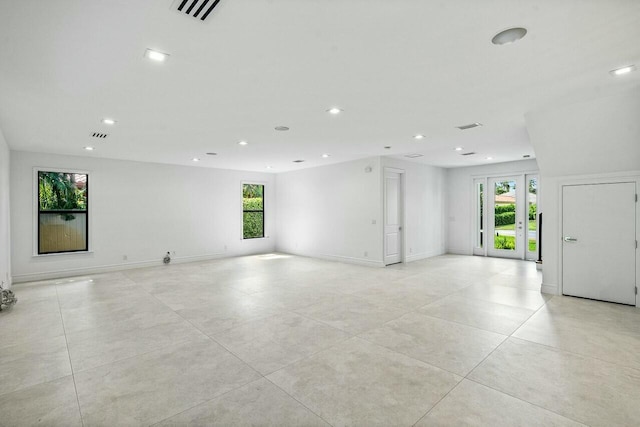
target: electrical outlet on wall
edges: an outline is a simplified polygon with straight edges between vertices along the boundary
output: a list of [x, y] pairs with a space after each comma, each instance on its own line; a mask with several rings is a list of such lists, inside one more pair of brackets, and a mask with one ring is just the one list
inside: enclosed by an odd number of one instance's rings
[[226, 253], [227, 249], [227, 245], [224, 245], [224, 250]]
[[409, 248], [409, 252], [412, 253], [412, 248]]
[[122, 257], [123, 262], [124, 261], [127, 261], [128, 259], [128, 255], [124, 254]]
[[366, 250], [364, 253], [364, 257], [368, 257], [368, 253]]

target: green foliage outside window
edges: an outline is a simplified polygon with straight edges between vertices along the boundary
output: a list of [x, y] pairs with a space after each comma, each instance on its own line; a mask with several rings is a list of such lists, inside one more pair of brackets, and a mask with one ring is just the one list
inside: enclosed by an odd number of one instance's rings
[[[86, 212], [87, 208], [87, 175], [70, 173], [54, 172], [38, 172], [39, 188], [39, 208], [41, 212], [46, 211], [64, 210], [69, 211]], [[63, 219], [68, 220], [75, 219], [71, 213], [62, 214]]]
[[243, 238], [247, 239], [264, 237], [264, 186], [257, 184], [243, 184]]

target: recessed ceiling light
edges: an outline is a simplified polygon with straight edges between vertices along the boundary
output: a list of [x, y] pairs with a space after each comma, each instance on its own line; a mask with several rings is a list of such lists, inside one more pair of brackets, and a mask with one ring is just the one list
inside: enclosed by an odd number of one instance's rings
[[624, 75], [636, 70], [636, 66], [634, 65], [630, 65], [624, 67], [613, 70], [610, 71], [611, 74], [617, 76]]
[[513, 27], [500, 32], [494, 36], [491, 40], [493, 44], [498, 45], [502, 45], [512, 43], [521, 39], [527, 34], [527, 29], [519, 27]]
[[88, 151], [93, 151], [94, 149], [94, 147], [90, 146], [85, 146], [84, 149]]
[[272, 169], [272, 166], [266, 166], [266, 169]]
[[112, 125], [113, 125], [117, 122], [115, 120], [108, 118], [104, 118], [102, 121], [103, 124]]
[[485, 158], [487, 159], [485, 160], [491, 160], [494, 158], [490, 156], [489, 156]]
[[286, 126], [276, 126], [274, 129], [278, 131], [288, 131], [290, 128]]
[[324, 153], [326, 154], [322, 154], [323, 159], [324, 158], [326, 158], [330, 157], [330, 154]]
[[414, 158], [421, 157], [424, 155], [417, 153], [411, 153], [413, 154], [408, 154], [404, 156], [408, 158]]
[[417, 134], [413, 136], [414, 139], [419, 140], [424, 139], [425, 137], [425, 135], [421, 134]]
[[199, 158], [192, 158], [192, 161], [197, 162], [201, 161], [200, 160]]
[[455, 151], [462, 151], [463, 149], [463, 147], [457, 147], [456, 146]]
[[335, 107], [333, 107], [327, 110], [326, 111], [331, 114], [335, 115], [340, 114], [343, 110], [339, 108]]
[[158, 62], [162, 62], [166, 61], [169, 55], [170, 54], [164, 53], [150, 49], [146, 49], [144, 56], [149, 59]]
[[241, 141], [239, 141], [238, 144], [244, 146], [248, 145], [248, 142], [243, 140]]

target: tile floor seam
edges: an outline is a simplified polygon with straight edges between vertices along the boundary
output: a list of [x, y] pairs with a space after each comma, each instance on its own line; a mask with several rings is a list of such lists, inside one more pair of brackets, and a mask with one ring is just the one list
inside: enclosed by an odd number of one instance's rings
[[149, 424], [149, 427], [155, 426], [169, 419], [184, 413], [200, 406], [205, 405], [215, 400], [246, 386], [262, 379], [266, 379], [263, 375], [262, 377], [248, 382], [238, 387], [229, 390], [197, 404], [181, 411], [170, 415], [165, 418], [153, 423], [154, 424]]
[[[178, 313], [174, 311], [177, 315], [181, 317], [195, 329], [211, 341], [220, 346], [239, 361], [245, 365], [254, 372], [263, 377], [265, 376], [241, 358], [240, 357], [214, 338], [198, 328], [191, 322], [187, 319], [183, 317]], [[241, 386], [234, 389], [235, 390], [246, 385], [246, 384]]]
[[583, 425], [590, 427], [590, 425], [578, 420], [574, 419], [568, 415], [564, 415], [553, 410], [542, 406], [533, 402], [530, 402], [520, 397], [511, 394], [505, 391], [496, 388], [490, 385], [485, 384], [476, 379], [468, 378], [464, 378], [463, 381], [466, 380], [480, 385], [520, 401], [531, 405], [541, 409], [555, 414], [559, 416], [570, 420]]
[[547, 348], [553, 350], [566, 353], [575, 356], [582, 358], [594, 360], [621, 368], [633, 370], [638, 372], [640, 377], [640, 367], [635, 367], [621, 364], [600, 358], [589, 355], [584, 354], [562, 348], [549, 345], [541, 343], [527, 339], [513, 336], [508, 337], [511, 338], [523, 341], [531, 344], [536, 345]]
[[312, 321], [317, 322], [325, 326], [332, 328], [336, 330], [347, 334], [351, 336], [348, 338], [350, 338], [357, 335], [352, 333], [336, 327], [323, 321], [323, 320], [313, 318], [307, 314], [295, 312], [295, 311], [290, 312], [296, 315], [298, 315], [307, 319], [308, 320]]
[[271, 375], [296, 363], [300, 362], [309, 358], [319, 353], [334, 347], [351, 339], [356, 336], [349, 336], [326, 347], [292, 361], [281, 367], [273, 371], [263, 374], [259, 372], [247, 362], [239, 356], [234, 353], [229, 349], [222, 343], [218, 341], [213, 337], [210, 337], [213, 341], [220, 345], [244, 363], [248, 365], [252, 369], [257, 371], [261, 375], [266, 378], [266, 376]]
[[433, 363], [422, 360], [392, 348], [374, 342], [364, 337], [358, 336], [354, 337], [365, 341], [370, 344], [377, 346], [389, 351], [394, 352], [408, 358], [421, 363], [426, 364], [432, 367], [446, 372], [465, 379], [465, 376], [442, 367], [433, 364]]
[[437, 405], [441, 402], [454, 390], [462, 384], [462, 382], [466, 379], [464, 378], [463, 378], [454, 386], [436, 402], [414, 423], [413, 422], [412, 427], [413, 427], [421, 421], [431, 413], [433, 409], [437, 407]]
[[[518, 338], [512, 335], [519, 329], [527, 322], [550, 301], [553, 297], [548, 300], [525, 320], [518, 329], [511, 334], [505, 337], [506, 338], [473, 368], [463, 377], [459, 384], [463, 382], [461, 381], [468, 380], [474, 382], [492, 389], [499, 392], [517, 399], [556, 414], [564, 417], [573, 421], [577, 421], [563, 415], [557, 413], [547, 408], [542, 407], [533, 403], [509, 394], [501, 390], [496, 389], [477, 380], [472, 380], [474, 379], [468, 377], [493, 354], [501, 347], [511, 338]], [[435, 408], [435, 406], [431, 409]], [[584, 423], [578, 422], [582, 424]]]
[[430, 318], [435, 320], [447, 322], [455, 324], [462, 326], [472, 328], [481, 331], [503, 336], [506, 338], [510, 337], [510, 335], [486, 329], [480, 327], [459, 322], [455, 320], [442, 318], [428, 314], [419, 312], [414, 312], [416, 314]]
[[308, 410], [326, 423], [330, 426], [332, 427], [335, 426], [328, 421], [324, 419], [321, 415], [317, 413], [302, 402], [292, 395], [285, 390], [277, 384], [272, 381], [267, 377], [265, 376], [264, 378], [279, 389], [283, 391], [286, 395], [290, 397]]
[[[502, 306], [502, 307], [513, 308], [530, 311], [535, 312], [540, 309], [532, 309], [524, 307], [517, 307], [512, 305], [491, 301], [482, 300], [477, 298], [473, 298], [459, 293], [465, 289], [460, 289], [462, 290], [457, 291], [446, 296], [445, 298], [451, 297], [455, 297], [463, 299], [469, 301], [480, 301]], [[442, 300], [438, 300], [421, 307], [422, 308], [426, 308]], [[550, 301], [551, 297], [549, 300], [545, 301], [541, 308], [545, 306], [548, 301]], [[516, 287], [511, 289], [517, 289]]]
[[74, 390], [76, 395], [76, 402], [78, 407], [78, 411], [80, 416], [80, 420], [83, 427], [85, 425], [84, 418], [82, 412], [81, 406], [79, 400], [79, 396], [72, 362], [66, 333], [66, 329], [63, 316], [62, 315], [62, 309], [60, 305], [60, 300], [58, 290], [58, 285], [55, 285], [56, 294], [56, 298], [58, 305], [59, 312], [62, 324], [65, 340], [65, 344], [67, 349], [67, 353], [69, 361], [69, 365], [74, 386]]
[[486, 360], [506, 342], [511, 338], [512, 338], [514, 333], [519, 329], [524, 326], [524, 324], [530, 320], [535, 314], [545, 306], [547, 302], [551, 300], [553, 297], [548, 300], [525, 320], [518, 329], [510, 334], [511, 335], [506, 335], [504, 340], [497, 346], [485, 357], [468, 372], [464, 377], [466, 379], [474, 371]]
[[[70, 351], [69, 355], [72, 372], [72, 374], [79, 373], [77, 374], [83, 373], [102, 367], [115, 363], [120, 363], [127, 360], [152, 353], [158, 351], [162, 349], [162, 347], [157, 347], [143, 352], [126, 357], [101, 364], [87, 368], [78, 370], [77, 372], [73, 370], [73, 365], [71, 362]], [[183, 318], [177, 313], [167, 306], [167, 308], [183, 319], [199, 333], [205, 337], [210, 339], [210, 337], [202, 332], [187, 320]], [[191, 342], [195, 342], [193, 338], [189, 338], [176, 344], [175, 343], [176, 347], [182, 346]], [[163, 302], [158, 300], [161, 304]], [[143, 328], [136, 328], [139, 329], [145, 329]], [[63, 328], [64, 326], [64, 320], [63, 322]], [[98, 329], [97, 327], [92, 329]], [[65, 335], [65, 341], [66, 339], [66, 333]], [[67, 350], [68, 348], [68, 342], [67, 344]], [[75, 376], [74, 378], [74, 384], [75, 382]], [[155, 298], [152, 294], [151, 296]]]

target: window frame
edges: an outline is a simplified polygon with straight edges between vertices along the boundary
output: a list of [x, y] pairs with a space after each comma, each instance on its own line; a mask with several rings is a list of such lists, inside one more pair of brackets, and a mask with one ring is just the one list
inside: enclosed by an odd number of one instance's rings
[[[240, 232], [241, 240], [245, 241], [249, 241], [259, 239], [263, 239], [268, 238], [266, 227], [266, 193], [267, 185], [265, 182], [257, 181], [242, 181], [240, 188], [240, 207], [241, 211]], [[243, 198], [244, 188], [245, 185], [259, 185], [263, 187], [262, 194], [262, 210], [253, 210], [245, 211], [243, 202], [244, 196]], [[262, 236], [256, 237], [244, 237], [244, 212], [262, 212], [262, 229], [263, 233]]]
[[[70, 255], [76, 255], [92, 253], [92, 218], [90, 198], [90, 186], [89, 184], [91, 172], [86, 170], [79, 170], [74, 168], [38, 167], [34, 167], [33, 170], [33, 234], [33, 257], [40, 257]], [[87, 181], [86, 185], [87, 189], [87, 210], [82, 212], [75, 211], [76, 213], [82, 213], [86, 215], [85, 234], [86, 232], [86, 244], [84, 249], [65, 251], [40, 253], [40, 200], [39, 177], [40, 172], [52, 172], [87, 175]], [[74, 211], [56, 210], [57, 211], [44, 211], [44, 213], [73, 213]]]

